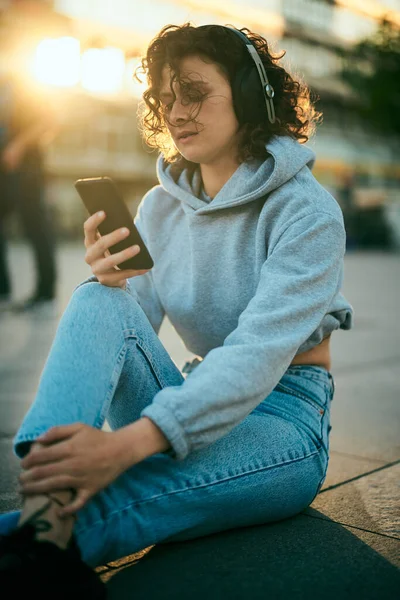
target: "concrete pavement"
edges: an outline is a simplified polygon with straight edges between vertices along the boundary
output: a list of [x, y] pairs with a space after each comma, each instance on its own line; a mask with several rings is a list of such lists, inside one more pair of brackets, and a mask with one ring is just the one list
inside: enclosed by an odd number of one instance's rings
[[[343, 292], [356, 309], [354, 330], [334, 332], [332, 339], [332, 367], [336, 388], [331, 415], [331, 454], [327, 477], [319, 494], [309, 508], [292, 519], [262, 526], [233, 530], [187, 542], [155, 546], [103, 570], [112, 598], [158, 599], [203, 598], [206, 594], [213, 599], [309, 598], [319, 594], [329, 598], [398, 599], [400, 584], [400, 320], [400, 255], [377, 251], [351, 252], [346, 254]], [[0, 513], [21, 505], [17, 493], [18, 461], [12, 454], [11, 441], [20, 421], [33, 399], [38, 380], [59, 319], [39, 320], [27, 315], [0, 315]], [[91, 272], [84, 262], [84, 247], [77, 243], [61, 244], [57, 250], [60, 273], [58, 300], [60, 313], [64, 310], [74, 286]], [[10, 251], [16, 300], [25, 297], [33, 287], [32, 259], [25, 245], [13, 244]], [[190, 356], [167, 320], [163, 325], [159, 336], [179, 368]]]

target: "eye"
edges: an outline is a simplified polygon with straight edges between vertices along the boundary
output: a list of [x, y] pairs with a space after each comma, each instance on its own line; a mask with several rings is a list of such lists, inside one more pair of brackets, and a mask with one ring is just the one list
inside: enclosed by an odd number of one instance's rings
[[173, 103], [173, 102], [166, 104], [165, 104], [161, 102], [160, 107], [161, 111], [164, 112], [168, 112], [172, 109]]
[[201, 93], [197, 92], [194, 92], [186, 94], [186, 98], [187, 97], [189, 101], [196, 102], [197, 102], [201, 101], [202, 97], [203, 97]]
[[[192, 91], [194, 92], [188, 92], [184, 94], [184, 99], [185, 101], [190, 103], [191, 102], [201, 102], [205, 95], [198, 92]], [[162, 107], [162, 111], [168, 112], [172, 109], [174, 102], [172, 102], [165, 105], [163, 103]]]

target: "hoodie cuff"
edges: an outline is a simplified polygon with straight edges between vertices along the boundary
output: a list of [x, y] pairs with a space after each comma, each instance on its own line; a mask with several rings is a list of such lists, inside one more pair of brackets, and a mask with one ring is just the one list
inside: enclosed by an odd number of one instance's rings
[[140, 417], [147, 417], [153, 421], [161, 430], [171, 445], [171, 448], [163, 453], [178, 461], [184, 460], [189, 453], [189, 449], [183, 429], [172, 412], [159, 404], [150, 404], [141, 412]]

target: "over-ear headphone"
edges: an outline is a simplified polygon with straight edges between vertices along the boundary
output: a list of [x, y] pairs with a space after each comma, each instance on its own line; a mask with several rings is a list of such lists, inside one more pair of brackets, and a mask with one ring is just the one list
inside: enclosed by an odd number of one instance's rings
[[[262, 112], [265, 100], [265, 102], [270, 123], [275, 123], [275, 113], [273, 101], [274, 94], [274, 90], [268, 79], [264, 66], [258, 53], [256, 48], [247, 36], [240, 31], [230, 26], [218, 25], [218, 27], [224, 27], [238, 36], [244, 43], [254, 63], [244, 65], [235, 75], [232, 85], [233, 105], [239, 122], [252, 122], [257, 119]], [[261, 80], [262, 96], [260, 93], [260, 82]], [[199, 28], [209, 27], [207, 26], [201, 26]]]
[[[268, 79], [264, 66], [259, 56], [255, 47], [245, 34], [228, 26], [227, 28], [232, 31], [242, 39], [245, 44], [248, 51], [255, 64], [257, 74], [261, 82], [263, 93], [265, 100], [268, 114], [268, 118], [271, 123], [275, 123], [275, 113], [273, 101], [274, 94], [274, 90]], [[237, 74], [234, 82], [241, 94], [242, 98], [246, 104], [248, 97], [252, 90], [256, 89], [254, 79], [255, 69], [244, 66]], [[249, 114], [245, 107], [241, 107], [245, 109], [244, 114]], [[250, 98], [250, 103], [254, 103], [254, 98]], [[238, 110], [240, 114], [240, 106]]]

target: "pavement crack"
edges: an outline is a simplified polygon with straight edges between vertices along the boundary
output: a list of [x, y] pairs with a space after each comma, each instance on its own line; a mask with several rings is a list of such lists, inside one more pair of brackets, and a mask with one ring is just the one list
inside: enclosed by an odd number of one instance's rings
[[326, 522], [334, 524], [338, 524], [347, 527], [361, 531], [374, 534], [383, 537], [400, 541], [400, 537], [398, 537], [383, 533], [375, 531], [353, 525], [328, 518], [304, 513], [298, 513], [302, 516], [325, 521]]
[[326, 492], [337, 488], [349, 483], [360, 479], [388, 468], [390, 468], [400, 463], [400, 459], [386, 464], [371, 470], [338, 483], [324, 488], [319, 492], [319, 495]]

